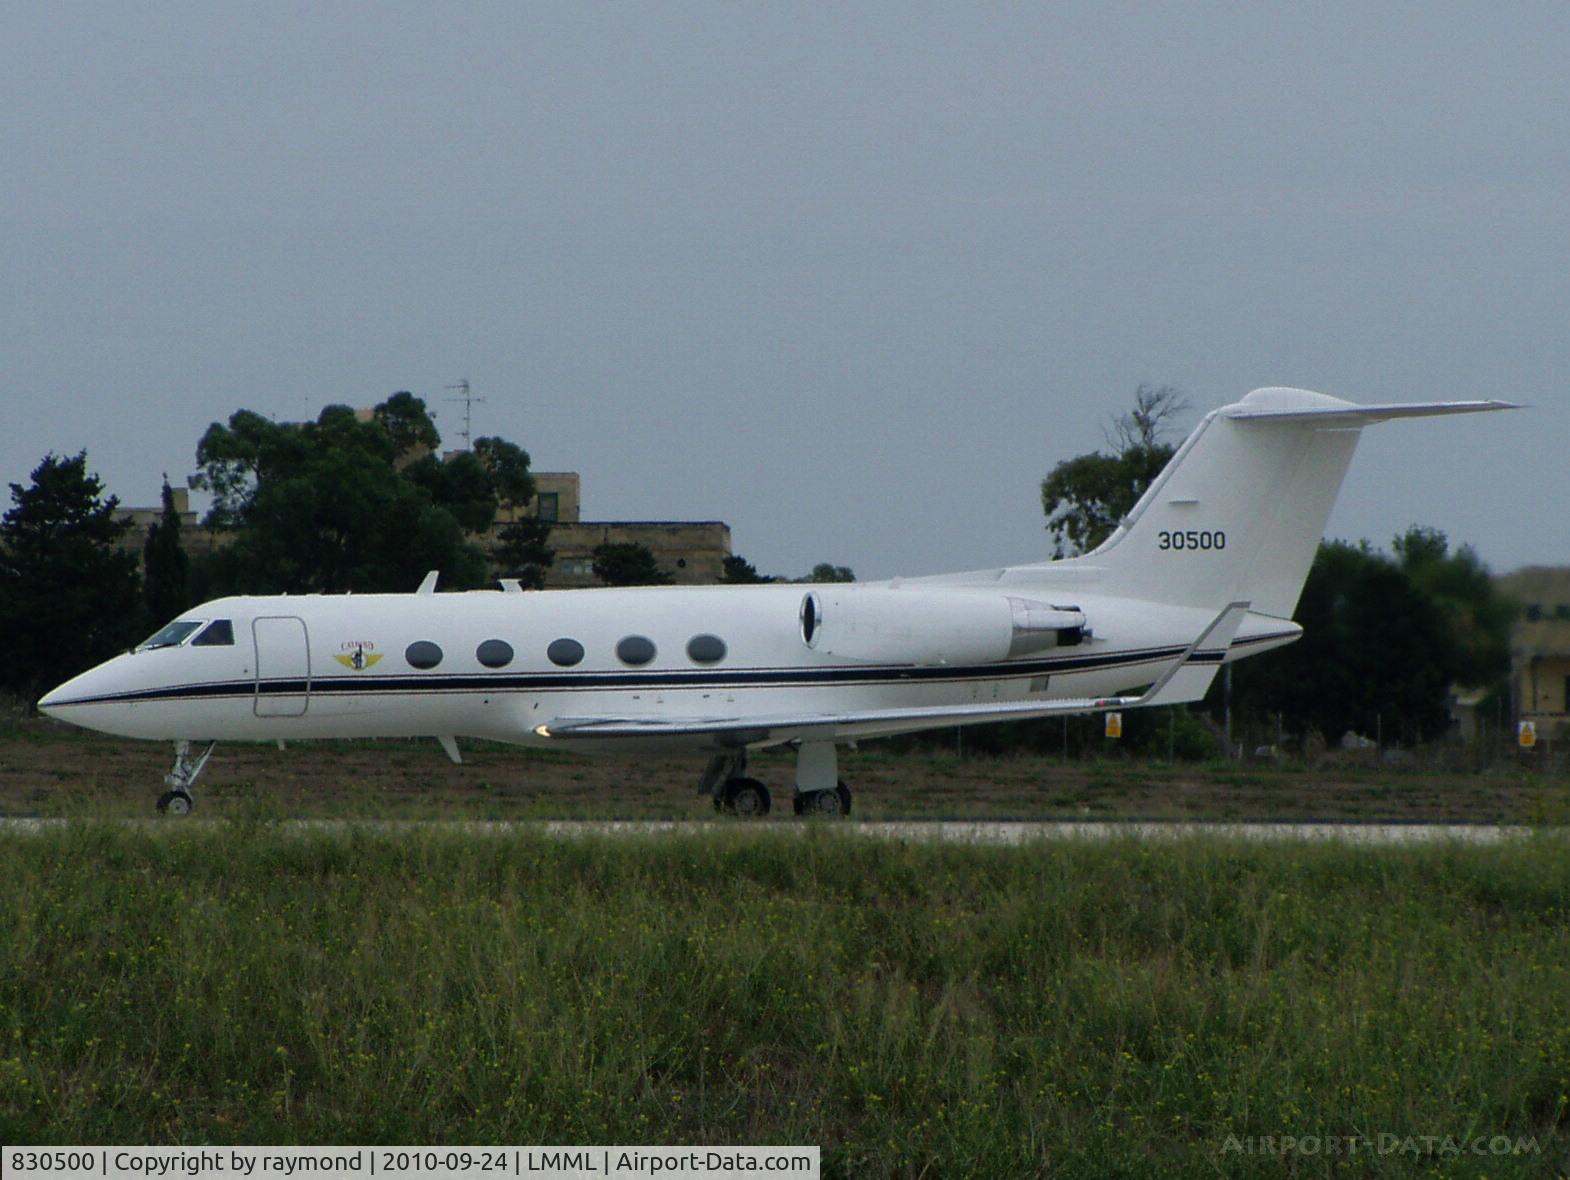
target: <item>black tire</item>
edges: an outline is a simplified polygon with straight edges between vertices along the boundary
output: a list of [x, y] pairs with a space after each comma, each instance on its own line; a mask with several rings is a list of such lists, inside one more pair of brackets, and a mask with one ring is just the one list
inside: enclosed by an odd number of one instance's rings
[[157, 802], [157, 811], [161, 814], [166, 814], [178, 816], [189, 814], [195, 804], [190, 795], [182, 790], [170, 790], [160, 796]]
[[724, 811], [742, 818], [760, 818], [768, 814], [771, 804], [770, 794], [766, 786], [758, 780], [747, 778], [736, 778], [728, 781], [724, 789]]
[[827, 817], [832, 816], [849, 816], [851, 804], [851, 793], [842, 780], [834, 789], [811, 792], [796, 792], [793, 801], [795, 814], [799, 816]]

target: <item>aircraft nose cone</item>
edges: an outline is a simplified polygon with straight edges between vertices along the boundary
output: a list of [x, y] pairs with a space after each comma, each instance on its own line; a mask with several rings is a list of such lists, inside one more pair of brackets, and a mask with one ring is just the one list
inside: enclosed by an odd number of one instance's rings
[[114, 730], [122, 711], [103, 699], [104, 694], [115, 687], [112, 678], [106, 678], [101, 665], [61, 684], [40, 697], [36, 706], [41, 713], [54, 719], [85, 728], [109, 732]]
[[54, 718], [79, 723], [73, 713], [78, 713], [101, 688], [101, 680], [98, 669], [92, 669], [56, 686], [37, 700], [36, 706], [41, 713]]
[[40, 698], [37, 703], [37, 707], [40, 712], [51, 717], [56, 717], [59, 706], [63, 703], [62, 689], [65, 685], [61, 685], [50, 691]]

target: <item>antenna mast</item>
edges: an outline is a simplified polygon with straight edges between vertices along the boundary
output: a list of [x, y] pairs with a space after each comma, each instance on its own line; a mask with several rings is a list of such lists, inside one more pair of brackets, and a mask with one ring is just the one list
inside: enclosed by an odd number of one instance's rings
[[464, 406], [464, 424], [461, 434], [464, 450], [470, 450], [472, 437], [472, 405], [476, 403], [485, 403], [485, 398], [472, 395], [469, 379], [464, 378], [457, 383], [445, 386], [445, 389], [459, 391], [458, 396], [445, 398], [449, 402], [462, 402]]

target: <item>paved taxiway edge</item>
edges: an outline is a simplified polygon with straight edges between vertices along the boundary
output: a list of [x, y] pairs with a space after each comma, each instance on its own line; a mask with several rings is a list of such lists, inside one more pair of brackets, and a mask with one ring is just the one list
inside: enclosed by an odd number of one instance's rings
[[[533, 831], [560, 838], [751, 832], [778, 834], [803, 833], [825, 829], [866, 837], [908, 841], [1007, 845], [1066, 840], [1095, 841], [1211, 839], [1255, 842], [1288, 841], [1327, 841], [1374, 846], [1444, 843], [1483, 845], [1523, 839], [1541, 832], [1554, 837], [1570, 837], [1570, 829], [1538, 829], [1514, 825], [1288, 822], [1087, 821], [779, 821], [563, 820], [478, 821], [318, 820], [285, 820], [275, 826], [301, 832], [367, 830], [383, 833], [434, 831], [494, 836]], [[0, 831], [24, 834], [56, 830], [78, 820], [12, 817], [0, 819]], [[169, 831], [215, 827], [227, 821], [192, 818], [119, 821], [127, 825]]]

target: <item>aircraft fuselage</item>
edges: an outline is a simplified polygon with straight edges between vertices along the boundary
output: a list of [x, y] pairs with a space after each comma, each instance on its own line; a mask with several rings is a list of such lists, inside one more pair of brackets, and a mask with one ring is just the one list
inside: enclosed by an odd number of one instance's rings
[[[545, 592], [237, 597], [215, 600], [180, 616], [198, 626], [182, 644], [130, 651], [63, 685], [41, 703], [50, 713], [83, 726], [141, 739], [265, 740], [423, 735], [480, 738], [530, 745], [575, 746], [571, 735], [549, 736], [549, 726], [563, 718], [602, 716], [625, 718], [826, 715], [1112, 695], [1154, 681], [1209, 619], [1210, 611], [1080, 595], [1071, 603], [1040, 603], [1041, 591], [885, 584], [635, 588]], [[1250, 615], [1229, 646], [1239, 656], [1292, 641], [1296, 625]], [[1085, 624], [1040, 632], [1020, 643], [1019, 602], [1072, 609]], [[866, 738], [922, 725], [867, 722], [839, 736]], [[228, 621], [233, 643], [194, 643], [207, 625]], [[691, 734], [684, 746], [714, 748], [711, 735]], [[753, 745], [791, 740], [792, 734], [771, 732]], [[1009, 657], [1010, 646], [1036, 649]], [[654, 744], [623, 738], [621, 746]]]

